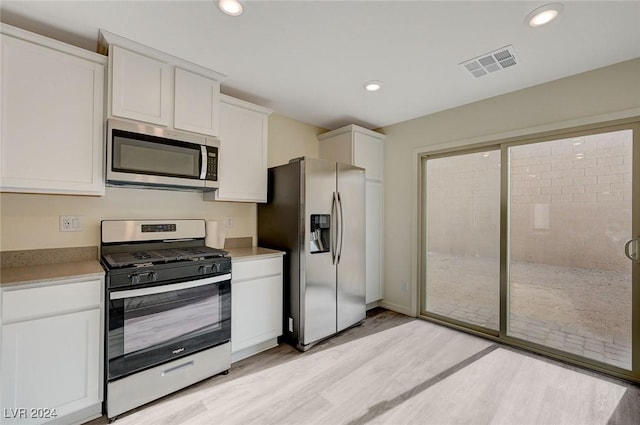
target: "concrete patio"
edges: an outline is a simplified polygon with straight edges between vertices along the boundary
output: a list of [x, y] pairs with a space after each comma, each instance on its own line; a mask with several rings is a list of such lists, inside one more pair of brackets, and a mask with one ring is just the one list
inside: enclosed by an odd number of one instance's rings
[[[626, 369], [631, 368], [631, 273], [573, 268], [515, 261], [510, 268], [509, 311], [508, 335], [555, 348]], [[429, 284], [427, 295], [427, 310], [451, 318], [497, 330], [499, 326], [499, 280], [497, 260], [477, 257], [452, 257], [429, 252], [427, 273]]]

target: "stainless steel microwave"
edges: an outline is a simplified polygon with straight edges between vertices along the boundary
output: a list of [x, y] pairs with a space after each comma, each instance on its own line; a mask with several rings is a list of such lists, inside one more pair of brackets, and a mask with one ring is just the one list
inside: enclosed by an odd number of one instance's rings
[[160, 128], [132, 122], [110, 119], [107, 123], [107, 156], [106, 179], [107, 184], [113, 186], [128, 186], [185, 190], [211, 191], [218, 188], [219, 139]]

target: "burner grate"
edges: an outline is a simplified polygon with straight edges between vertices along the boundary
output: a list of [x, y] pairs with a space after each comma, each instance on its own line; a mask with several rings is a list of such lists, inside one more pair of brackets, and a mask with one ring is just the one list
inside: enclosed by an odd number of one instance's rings
[[150, 263], [155, 264], [182, 261], [187, 261], [205, 258], [223, 257], [228, 253], [218, 249], [206, 247], [186, 247], [184, 248], [177, 248], [155, 249], [147, 251], [142, 251], [115, 253], [108, 254], [103, 256], [110, 267], [117, 268], [131, 267], [143, 264]]

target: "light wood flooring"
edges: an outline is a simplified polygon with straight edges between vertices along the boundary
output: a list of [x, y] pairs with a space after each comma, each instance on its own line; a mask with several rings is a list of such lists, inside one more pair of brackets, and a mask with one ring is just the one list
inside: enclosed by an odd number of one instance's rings
[[[435, 424], [499, 424], [640, 425], [640, 387], [621, 381], [499, 345], [489, 341], [427, 322], [380, 309], [370, 311], [364, 325], [348, 330], [302, 354], [285, 344], [234, 364], [229, 374], [212, 378], [121, 416], [115, 425], [172, 424], [190, 425], [209, 424]], [[89, 423], [95, 425], [108, 423], [104, 417]]]

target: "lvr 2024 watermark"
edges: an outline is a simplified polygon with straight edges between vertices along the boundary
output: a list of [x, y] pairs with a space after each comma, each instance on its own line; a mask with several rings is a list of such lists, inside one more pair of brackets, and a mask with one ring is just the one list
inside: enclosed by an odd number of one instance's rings
[[18, 407], [14, 408], [3, 408], [3, 418], [8, 419], [30, 419], [34, 418], [43, 419], [52, 419], [57, 417], [57, 410], [49, 408], [23, 408]]

